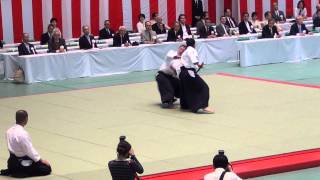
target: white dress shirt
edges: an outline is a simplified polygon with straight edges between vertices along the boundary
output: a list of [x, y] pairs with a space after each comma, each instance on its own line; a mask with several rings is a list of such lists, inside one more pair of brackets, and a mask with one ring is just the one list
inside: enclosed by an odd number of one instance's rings
[[183, 38], [186, 39], [189, 35], [187, 29], [185, 25], [181, 24], [181, 26], [183, 34]]
[[[214, 172], [207, 174], [204, 176], [204, 180], [219, 180], [220, 177], [225, 170], [222, 168], [216, 168]], [[231, 172], [227, 172], [224, 177], [223, 180], [240, 180], [242, 179], [235, 174], [236, 173]]]
[[145, 28], [145, 24], [139, 21], [137, 24], [137, 31], [140, 33], [144, 32]]
[[40, 156], [39, 154], [34, 148], [32, 144], [31, 139], [27, 131], [25, 131], [24, 127], [20, 125], [16, 124], [7, 130], [6, 135], [7, 140], [7, 144], [9, 152], [14, 154], [14, 155], [18, 157], [22, 157], [27, 156], [35, 162], [37, 162], [40, 160]]
[[305, 17], [307, 17], [307, 9], [305, 8], [301, 10], [301, 11], [300, 13], [300, 9], [296, 8], [295, 11], [295, 17], [300, 16], [298, 15]]
[[181, 59], [182, 63], [185, 68], [192, 68], [196, 69], [199, 67], [194, 64], [195, 63], [199, 63], [199, 57], [197, 52], [196, 49], [190, 46], [184, 51], [184, 52], [181, 57]]

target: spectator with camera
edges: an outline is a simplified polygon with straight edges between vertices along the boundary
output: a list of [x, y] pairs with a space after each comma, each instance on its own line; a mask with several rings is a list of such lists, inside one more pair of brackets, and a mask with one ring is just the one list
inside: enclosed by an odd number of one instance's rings
[[144, 170], [142, 166], [136, 157], [133, 149], [130, 143], [125, 140], [127, 138], [124, 136], [120, 136], [120, 141], [117, 148], [117, 152], [118, 154], [117, 159], [110, 161], [109, 160], [108, 166], [113, 180], [131, 180], [140, 179], [137, 174], [137, 173], [141, 174], [145, 171]]
[[241, 178], [239, 177], [233, 172], [232, 167], [228, 160], [227, 156], [225, 155], [223, 150], [220, 150], [218, 154], [214, 156], [213, 161], [213, 168], [215, 169], [214, 172], [208, 174], [204, 176], [204, 180], [241, 180]]

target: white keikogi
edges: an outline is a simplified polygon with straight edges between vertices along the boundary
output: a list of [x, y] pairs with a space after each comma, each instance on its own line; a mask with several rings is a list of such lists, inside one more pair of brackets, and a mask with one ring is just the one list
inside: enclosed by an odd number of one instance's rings
[[159, 70], [168, 75], [170, 75], [178, 78], [179, 76], [181, 66], [183, 66], [180, 57], [179, 59], [175, 59], [175, 58], [177, 55], [177, 51], [176, 51], [171, 50], [167, 53], [166, 60], [161, 66]]

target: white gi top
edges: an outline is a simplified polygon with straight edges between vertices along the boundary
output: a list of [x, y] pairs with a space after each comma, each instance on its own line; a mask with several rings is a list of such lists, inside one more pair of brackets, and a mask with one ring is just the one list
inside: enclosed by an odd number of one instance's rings
[[8, 150], [16, 156], [19, 157], [27, 156], [33, 160], [34, 162], [38, 162], [40, 160], [40, 156], [39, 154], [34, 148], [32, 144], [31, 139], [27, 131], [25, 131], [24, 127], [20, 125], [16, 124], [7, 130], [6, 134]]
[[181, 60], [179, 59], [174, 59], [175, 56], [177, 56], [177, 51], [170, 50], [167, 54], [166, 59], [166, 60], [161, 66], [159, 70], [168, 75], [170, 75], [174, 77], [179, 77], [180, 69], [182, 65], [183, 67]]
[[[207, 174], [204, 176], [204, 180], [219, 180], [219, 179], [221, 175], [225, 170], [222, 168], [216, 168], [214, 172]], [[234, 173], [232, 172], [227, 172], [224, 177], [223, 180], [243, 180]]]
[[199, 57], [197, 52], [196, 49], [190, 46], [184, 51], [184, 52], [181, 57], [181, 59], [182, 63], [185, 68], [193, 68], [197, 70], [198, 68], [198, 66], [193, 64], [195, 63], [199, 63]]

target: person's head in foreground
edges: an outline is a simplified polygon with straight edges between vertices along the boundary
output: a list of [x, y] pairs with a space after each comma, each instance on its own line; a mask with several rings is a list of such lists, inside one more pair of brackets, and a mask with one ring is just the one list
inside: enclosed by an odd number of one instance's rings
[[273, 19], [269, 19], [268, 21], [268, 25], [271, 29], [275, 24], [275, 20]]
[[227, 156], [225, 155], [223, 150], [219, 150], [219, 153], [218, 154], [214, 156], [213, 161], [213, 167], [216, 168], [222, 168], [226, 170], [227, 170], [228, 166], [229, 166], [229, 162]]
[[126, 34], [126, 27], [124, 26], [120, 26], [119, 29], [119, 34], [123, 36]]
[[187, 38], [186, 41], [186, 43], [187, 47], [191, 47], [195, 48], [195, 40], [191, 38]]
[[129, 153], [131, 149], [132, 148], [130, 143], [126, 141], [124, 136], [121, 136], [120, 139], [120, 141], [117, 147], [118, 158], [120, 159], [123, 158], [121, 159], [126, 159], [130, 157], [130, 153]]
[[186, 48], [186, 45], [180, 45], [177, 52], [177, 55], [180, 56], [182, 55]]

